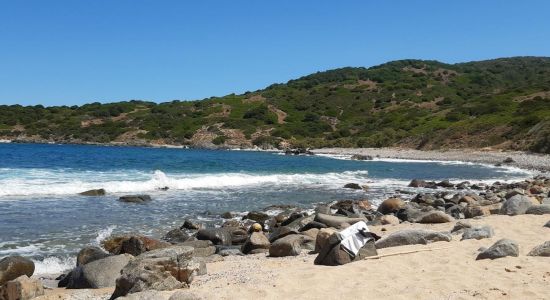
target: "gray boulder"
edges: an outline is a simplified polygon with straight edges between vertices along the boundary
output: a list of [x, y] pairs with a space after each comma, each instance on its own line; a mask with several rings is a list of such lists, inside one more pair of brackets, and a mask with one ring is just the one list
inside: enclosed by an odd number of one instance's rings
[[315, 216], [315, 217], [314, 221], [322, 223], [330, 227], [338, 228], [342, 226], [342, 224], [346, 223], [352, 225], [350, 224], [354, 224], [357, 222], [362, 221], [366, 222], [369, 221], [365, 218], [351, 218], [342, 216], [330, 215], [319, 213]]
[[201, 264], [200, 260], [192, 260], [193, 248], [188, 246], [174, 246], [172, 247], [155, 250], [144, 253], [128, 263], [121, 271], [121, 275], [116, 281], [116, 287], [110, 299], [114, 299], [129, 294], [150, 290], [164, 291], [178, 289], [188, 287], [196, 275], [200, 272]]
[[477, 227], [469, 228], [465, 229], [463, 234], [461, 240], [474, 239], [478, 240], [486, 238], [490, 238], [494, 236], [494, 232], [493, 229], [489, 226], [485, 226], [481, 227]]
[[79, 193], [79, 195], [88, 196], [104, 196], [106, 193], [107, 192], [103, 189], [92, 189], [94, 190], [90, 190], [83, 192]]
[[111, 256], [87, 263], [72, 270], [64, 279], [67, 282], [66, 287], [70, 289], [97, 288], [113, 287], [117, 278], [119, 277], [121, 271], [133, 258], [133, 256], [128, 254], [120, 254], [122, 255]]
[[315, 239], [305, 235], [297, 234], [292, 234], [279, 239], [274, 242], [269, 249], [269, 255], [272, 257], [296, 256], [301, 253], [302, 249], [306, 249], [313, 250], [315, 246]]
[[530, 251], [527, 255], [530, 256], [537, 256], [550, 257], [550, 241], [547, 241], [542, 244], [537, 246]]
[[512, 216], [515, 215], [525, 214], [528, 209], [533, 205], [529, 197], [522, 195], [517, 194], [511, 197], [504, 202], [501, 209], [501, 214], [510, 215]]
[[85, 264], [110, 256], [110, 254], [106, 252], [102, 249], [98, 247], [94, 246], [87, 246], [80, 250], [77, 256], [77, 266], [85, 265]]
[[456, 234], [458, 234], [464, 232], [464, 230], [472, 227], [472, 225], [468, 222], [464, 221], [460, 220], [462, 221], [458, 221], [455, 225], [451, 230], [451, 233]]
[[127, 195], [119, 197], [119, 201], [123, 202], [132, 203], [143, 203], [151, 201], [153, 199], [148, 195]]
[[215, 245], [231, 245], [232, 241], [232, 236], [230, 231], [225, 228], [209, 228], [207, 229], [202, 229], [197, 232], [196, 238], [199, 240], [207, 240], [211, 241]]
[[526, 214], [533, 214], [537, 215], [550, 214], [550, 204], [543, 204], [539, 205], [533, 205], [527, 209]]
[[375, 245], [377, 249], [406, 245], [421, 244], [427, 244], [432, 242], [443, 241], [450, 242], [452, 239], [451, 234], [446, 232], [438, 232], [429, 230], [417, 229], [409, 229], [395, 232], [377, 241]]
[[241, 251], [245, 254], [250, 254], [262, 252], [267, 252], [270, 247], [271, 244], [269, 240], [264, 234], [263, 232], [253, 232], [242, 246]]
[[515, 257], [519, 256], [519, 245], [515, 241], [507, 239], [501, 239], [494, 244], [490, 247], [478, 254], [475, 260], [488, 259], [495, 259], [504, 257], [509, 256], [513, 256]]
[[29, 277], [33, 275], [35, 268], [35, 266], [32, 260], [19, 256], [10, 256], [4, 258], [0, 260], [0, 286], [7, 282], [15, 279], [23, 275], [27, 275]]
[[429, 224], [438, 223], [445, 223], [454, 221], [454, 218], [444, 212], [440, 211], [431, 211], [424, 214], [419, 218], [418, 223], [425, 223]]

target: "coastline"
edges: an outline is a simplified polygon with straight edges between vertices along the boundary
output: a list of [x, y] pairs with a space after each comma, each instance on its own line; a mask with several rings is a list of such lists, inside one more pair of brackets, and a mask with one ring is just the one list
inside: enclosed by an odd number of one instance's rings
[[[311, 150], [314, 154], [341, 155], [349, 156], [354, 155], [369, 155], [376, 158], [388, 159], [434, 161], [456, 161], [487, 164], [495, 165], [496, 164], [501, 164], [520, 168], [545, 172], [550, 172], [550, 155], [533, 153], [518, 151], [499, 151], [491, 150], [471, 149], [467, 148], [463, 149], [441, 150], [420, 150], [401, 148], [323, 148]], [[514, 161], [510, 163], [503, 163], [508, 157]]]

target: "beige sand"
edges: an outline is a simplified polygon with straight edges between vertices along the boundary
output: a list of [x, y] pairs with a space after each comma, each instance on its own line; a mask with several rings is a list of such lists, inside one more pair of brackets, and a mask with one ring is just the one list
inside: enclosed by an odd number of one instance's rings
[[[367, 260], [336, 267], [318, 266], [313, 265], [314, 255], [303, 254], [297, 257], [277, 258], [266, 258], [264, 254], [240, 257], [228, 257], [223, 261], [208, 264], [208, 275], [198, 277], [192, 285], [190, 291], [206, 299], [550, 299], [550, 257], [531, 257], [526, 255], [532, 248], [550, 239], [550, 229], [542, 226], [549, 220], [550, 216], [523, 215], [514, 217], [496, 215], [476, 220], [467, 220], [474, 225], [491, 225], [495, 231], [495, 237], [489, 239], [460, 241], [460, 235], [454, 236], [452, 243], [440, 242], [427, 245], [417, 245], [379, 249], [380, 255], [422, 249], [441, 249], [429, 251], [385, 257], [375, 260]], [[517, 241], [520, 246], [520, 256], [491, 260], [475, 261], [479, 247], [488, 247], [501, 238], [507, 238]], [[371, 230], [381, 235], [408, 228], [424, 228], [443, 231], [448, 231], [454, 226], [454, 222], [445, 224], [407, 224], [379, 226], [372, 226]], [[50, 296], [61, 291], [49, 291]], [[170, 293], [162, 293], [167, 299]]]

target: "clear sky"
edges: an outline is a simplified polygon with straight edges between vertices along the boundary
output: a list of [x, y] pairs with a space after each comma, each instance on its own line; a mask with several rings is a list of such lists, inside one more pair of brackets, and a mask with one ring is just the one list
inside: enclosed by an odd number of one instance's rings
[[392, 0], [324, 1], [289, 0], [265, 1], [253, 0], [201, 1], [81, 0], [0, 0], [0, 104], [47, 105], [73, 105], [96, 101], [105, 102], [138, 99], [160, 102], [176, 99], [188, 100], [256, 90], [277, 82], [282, 82], [318, 71], [345, 66], [372, 66], [392, 60], [408, 58], [434, 59], [450, 63], [521, 55], [550, 56], [550, 0], [468, 0], [452, 1], [434, 0]]

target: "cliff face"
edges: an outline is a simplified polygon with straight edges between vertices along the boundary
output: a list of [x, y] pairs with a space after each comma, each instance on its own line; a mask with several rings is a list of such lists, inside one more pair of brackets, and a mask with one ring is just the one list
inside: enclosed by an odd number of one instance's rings
[[194, 101], [175, 101], [157, 104], [152, 102], [132, 101], [104, 104], [95, 103], [70, 107], [44, 107], [0, 106], [0, 139], [39, 142], [186, 145], [200, 147], [229, 147], [236, 148], [293, 146], [330, 147], [367, 147], [400, 146], [422, 149], [457, 148], [478, 148], [487, 147], [550, 153], [550, 58], [534, 57], [516, 57], [485, 61], [456, 64], [446, 64], [434, 61], [406, 60], [392, 62], [370, 68], [344, 68], [317, 73], [281, 84], [275, 84], [258, 91]]

